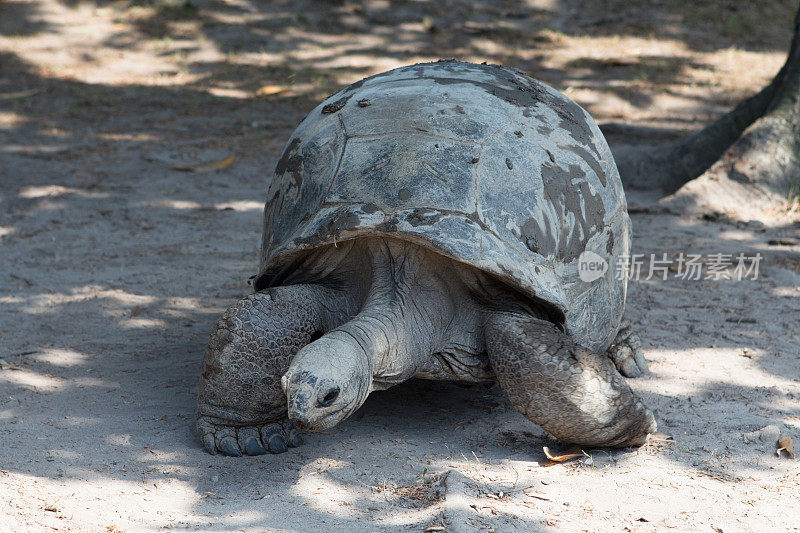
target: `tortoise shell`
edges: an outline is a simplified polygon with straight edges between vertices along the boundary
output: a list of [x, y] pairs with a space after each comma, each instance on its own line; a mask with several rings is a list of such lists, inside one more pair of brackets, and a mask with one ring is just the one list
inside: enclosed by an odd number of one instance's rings
[[[256, 290], [280, 284], [301, 258], [319, 247], [372, 234], [405, 239], [482, 270], [550, 308], [572, 339], [590, 349], [607, 349], [618, 329], [624, 310], [627, 277], [625, 271], [630, 245], [630, 222], [619, 174], [605, 139], [589, 114], [561, 93], [517, 71], [492, 65], [444, 61], [402, 67], [358, 81], [319, 104], [294, 131], [279, 161], [266, 198], [260, 272], [255, 283]], [[590, 275], [582, 275], [581, 268], [596, 268]]]

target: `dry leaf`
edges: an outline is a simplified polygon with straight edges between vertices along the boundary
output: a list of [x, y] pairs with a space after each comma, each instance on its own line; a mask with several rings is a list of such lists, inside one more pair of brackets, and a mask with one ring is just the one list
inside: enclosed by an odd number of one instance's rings
[[132, 317], [136, 317], [139, 314], [140, 310], [140, 306], [137, 305], [132, 311], [130, 316]]
[[793, 450], [793, 442], [790, 436], [781, 436], [777, 442], [777, 448], [776, 454], [780, 457], [782, 452], [785, 452], [788, 457], [794, 461], [795, 457]]
[[284, 92], [288, 90], [288, 87], [280, 85], [264, 85], [257, 90], [256, 93], [257, 96], [266, 96], [279, 94]]
[[531, 487], [522, 490], [522, 492], [526, 495], [530, 497], [545, 501], [550, 501], [552, 500], [542, 493], [537, 491], [533, 491]]
[[195, 171], [199, 172], [206, 171], [218, 170], [227, 168], [231, 166], [235, 159], [235, 155], [230, 156], [220, 160], [196, 165], [176, 165], [172, 166], [172, 170], [183, 171]]
[[603, 66], [607, 66], [612, 67], [612, 66], [619, 67], [633, 66], [639, 64], [638, 59], [634, 58], [608, 58], [602, 61]]
[[651, 442], [672, 442], [674, 441], [673, 437], [664, 433], [654, 433], [648, 435], [648, 440]]
[[8, 362], [4, 359], [0, 359], [0, 370], [22, 370], [20, 369], [22, 368], [17, 365], [12, 364]]
[[223, 2], [239, 9], [253, 13], [255, 13], [258, 11], [257, 8], [251, 5], [247, 2], [242, 0], [223, 0]]
[[558, 463], [580, 458], [587, 457], [587, 454], [579, 447], [575, 447], [571, 448], [565, 452], [556, 454], [551, 453], [548, 447], [544, 446], [543, 450], [548, 460]]
[[40, 93], [43, 90], [38, 88], [36, 89], [32, 89], [20, 91], [5, 93], [0, 93], [0, 100], [5, 100], [22, 98], [26, 98]]

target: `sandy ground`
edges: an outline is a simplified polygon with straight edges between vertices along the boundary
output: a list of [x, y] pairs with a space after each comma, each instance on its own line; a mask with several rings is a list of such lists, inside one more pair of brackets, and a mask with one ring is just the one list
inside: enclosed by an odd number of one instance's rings
[[[754, 11], [736, 3], [586, 2], [461, 2], [253, 3], [247, 1], [68, 3], [38, 0], [0, 3], [0, 529], [102, 531], [198, 530], [391, 531], [797, 531], [800, 523], [800, 462], [775, 456], [777, 434], [800, 438], [800, 224], [790, 221], [741, 221], [732, 216], [683, 217], [658, 205], [658, 192], [630, 191], [635, 251], [642, 254], [763, 254], [758, 280], [680, 280], [676, 274], [631, 282], [627, 314], [640, 331], [653, 374], [630, 382], [655, 411], [661, 430], [675, 439], [625, 451], [588, 450], [586, 459], [546, 468], [542, 446], [559, 447], [511, 409], [497, 389], [415, 381], [374, 395], [354, 418], [285, 455], [230, 459], [205, 454], [191, 429], [200, 359], [211, 326], [224, 307], [249, 290], [246, 278], [255, 273], [264, 187], [284, 142], [301, 117], [327, 92], [365, 75], [418, 60], [453, 56], [510, 63], [563, 90], [603, 121], [628, 124], [608, 127], [612, 141], [660, 141], [699, 126], [766, 82], [780, 68], [795, 2], [764, 2]], [[233, 156], [226, 169], [207, 165]], [[742, 435], [773, 425], [762, 437]]]

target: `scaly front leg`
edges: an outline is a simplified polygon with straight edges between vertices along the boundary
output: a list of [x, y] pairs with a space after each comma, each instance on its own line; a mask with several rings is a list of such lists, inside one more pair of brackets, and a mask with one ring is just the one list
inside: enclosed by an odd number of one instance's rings
[[342, 294], [318, 285], [294, 285], [274, 288], [242, 298], [228, 309], [217, 322], [206, 350], [199, 386], [197, 428], [206, 449], [211, 453], [220, 452], [227, 456], [258, 455], [268, 452], [279, 453], [302, 442], [302, 438], [287, 420], [287, 400], [281, 385], [281, 378], [288, 368], [293, 357], [301, 348], [347, 318], [347, 301]]
[[489, 357], [500, 384], [514, 407], [525, 416], [560, 440], [581, 445], [618, 447], [642, 445], [649, 434], [656, 430], [656, 423], [652, 414], [636, 396], [613, 365], [608, 356], [593, 353], [577, 345], [563, 332], [551, 323], [520, 313], [495, 313], [488, 319], [486, 327], [486, 340]]

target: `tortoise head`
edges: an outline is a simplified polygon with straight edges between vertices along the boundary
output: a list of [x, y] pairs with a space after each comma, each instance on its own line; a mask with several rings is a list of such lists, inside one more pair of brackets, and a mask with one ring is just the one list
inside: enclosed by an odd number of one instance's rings
[[352, 336], [341, 330], [334, 330], [301, 349], [294, 357], [288, 371], [282, 378], [282, 385], [287, 397], [289, 419], [300, 429], [313, 432], [323, 431], [331, 428], [354, 413], [365, 401], [372, 387], [372, 368], [367, 355], [363, 348]]

